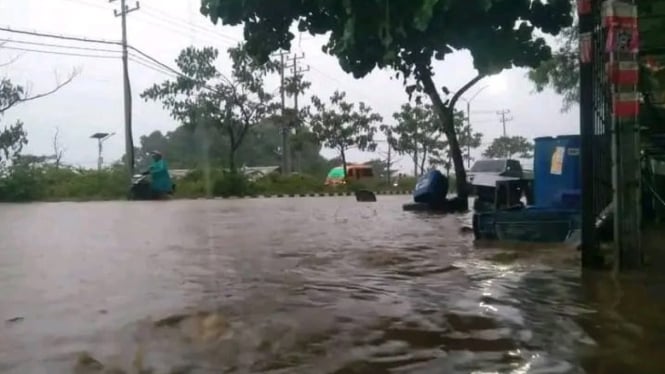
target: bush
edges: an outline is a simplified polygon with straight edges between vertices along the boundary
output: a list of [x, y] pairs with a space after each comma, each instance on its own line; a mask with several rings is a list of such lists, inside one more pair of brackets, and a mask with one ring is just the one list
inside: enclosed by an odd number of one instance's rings
[[45, 194], [45, 186], [43, 182], [43, 172], [40, 168], [29, 165], [12, 165], [5, 171], [5, 175], [0, 180], [0, 201], [7, 202], [24, 202], [38, 200], [43, 198]]
[[277, 174], [272, 174], [259, 179], [253, 182], [256, 192], [260, 194], [298, 194], [323, 192], [326, 188], [321, 179], [303, 174], [293, 174], [285, 176]]
[[225, 172], [215, 178], [212, 191], [215, 196], [227, 197], [236, 196], [246, 196], [255, 194], [255, 188], [244, 175], [236, 172]]
[[[0, 201], [7, 202], [77, 200], [96, 200], [125, 199], [130, 187], [126, 172], [123, 167], [111, 167], [99, 171], [64, 167], [56, 168], [50, 165], [21, 163], [0, 170]], [[182, 178], [173, 181], [176, 185], [175, 197], [190, 198], [218, 196], [222, 197], [264, 195], [295, 195], [311, 193], [342, 192], [350, 192], [365, 189], [373, 191], [412, 190], [416, 181], [413, 177], [400, 178], [396, 187], [383, 180], [377, 179], [366, 179], [358, 181], [350, 181], [348, 185], [332, 186], [325, 186], [322, 178], [304, 174], [295, 173], [287, 176], [272, 174], [251, 182], [242, 174], [225, 172], [219, 169], [202, 170], [198, 168]]]

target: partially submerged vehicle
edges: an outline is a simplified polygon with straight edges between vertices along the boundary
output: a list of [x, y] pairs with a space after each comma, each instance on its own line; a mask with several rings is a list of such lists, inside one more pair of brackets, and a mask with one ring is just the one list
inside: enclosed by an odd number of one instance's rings
[[478, 193], [474, 205], [473, 228], [476, 239], [495, 239], [509, 241], [542, 242], [563, 242], [575, 237], [579, 231], [581, 212], [581, 192], [579, 149], [580, 135], [567, 135], [565, 136], [536, 138], [535, 143], [533, 180], [528, 179], [494, 175], [491, 182], [489, 177], [481, 184], [483, 178], [475, 175], [473, 183]]
[[335, 167], [330, 170], [325, 181], [325, 185], [333, 186], [342, 185], [354, 180], [361, 180], [374, 178], [374, 173], [371, 165], [359, 164], [347, 164], [347, 175], [344, 174], [344, 167], [342, 166]]
[[151, 187], [150, 176], [145, 174], [135, 174], [132, 178], [130, 189], [128, 195], [129, 200], [162, 200], [171, 198], [174, 192], [176, 187], [175, 182], [172, 186], [171, 191], [166, 194], [160, 194], [155, 192]]

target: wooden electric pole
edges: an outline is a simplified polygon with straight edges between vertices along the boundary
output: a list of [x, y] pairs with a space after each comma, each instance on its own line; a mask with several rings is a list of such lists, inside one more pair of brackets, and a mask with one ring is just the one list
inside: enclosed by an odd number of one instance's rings
[[[130, 180], [134, 173], [134, 149], [132, 131], [132, 108], [131, 89], [128, 66], [128, 53], [127, 30], [127, 15], [132, 12], [141, 8], [138, 0], [133, 8], [129, 8], [126, 4], [126, 0], [120, 0], [120, 10], [114, 10], [114, 15], [121, 18], [122, 38], [122, 52], [123, 74], [124, 117], [125, 133], [125, 153], [127, 169]], [[109, 2], [114, 2], [119, 0], [109, 0]]]

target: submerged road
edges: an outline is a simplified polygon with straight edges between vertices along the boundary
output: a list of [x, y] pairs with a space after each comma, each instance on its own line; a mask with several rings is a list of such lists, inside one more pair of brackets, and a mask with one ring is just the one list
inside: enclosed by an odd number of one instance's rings
[[580, 275], [575, 251], [568, 248], [502, 247], [474, 244], [472, 236], [459, 231], [467, 217], [422, 215], [401, 211], [405, 197], [380, 197], [376, 204], [358, 204], [351, 198], [317, 198], [193, 201], [69, 203], [0, 205], [0, 373], [132, 373], [149, 368], [158, 373], [665, 373], [665, 308], [663, 283], [635, 277], [614, 281], [603, 275]]

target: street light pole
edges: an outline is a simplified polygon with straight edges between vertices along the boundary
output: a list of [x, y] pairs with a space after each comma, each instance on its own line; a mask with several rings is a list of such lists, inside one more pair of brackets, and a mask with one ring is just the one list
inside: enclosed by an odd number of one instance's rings
[[91, 136], [91, 138], [96, 139], [97, 139], [98, 143], [98, 171], [101, 171], [103, 163], [102, 153], [103, 151], [103, 142], [114, 135], [116, 134], [114, 133], [96, 133]]
[[471, 123], [470, 119], [471, 111], [471, 102], [483, 91], [489, 87], [489, 85], [486, 85], [476, 91], [476, 92], [470, 99], [466, 99], [462, 97], [460, 99], [466, 102], [466, 108], [467, 116], [466, 114], [467, 126], [467, 138], [468, 136], [467, 143], [467, 168], [471, 168], [471, 158], [470, 154], [471, 146], [470, 148], [471, 138]]

